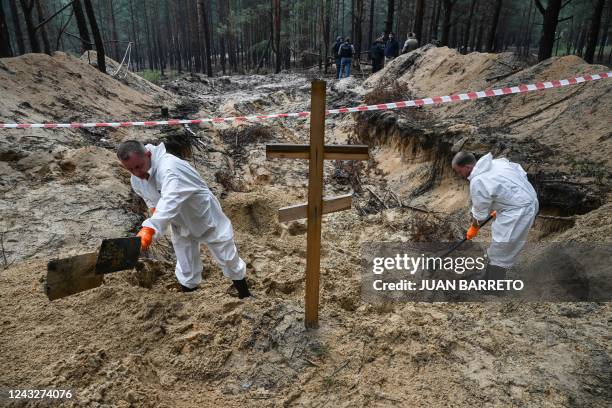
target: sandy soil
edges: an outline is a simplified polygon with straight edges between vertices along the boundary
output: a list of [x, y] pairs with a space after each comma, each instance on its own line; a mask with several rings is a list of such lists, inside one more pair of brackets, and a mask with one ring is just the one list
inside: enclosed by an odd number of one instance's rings
[[[307, 142], [308, 129], [306, 121], [271, 121], [264, 124], [218, 125], [194, 129], [206, 145], [190, 158], [218, 196], [235, 229], [236, 239], [255, 297], [239, 302], [204, 248], [205, 278], [199, 290], [186, 295], [176, 291], [172, 250], [167, 239], [159, 243], [142, 269], [109, 274], [101, 287], [54, 302], [47, 301], [42, 288], [49, 258], [90, 251], [103, 238], [133, 233], [145, 216], [145, 207], [130, 193], [126, 173], [115, 164], [113, 149], [117, 141], [127, 136], [149, 141], [163, 140], [170, 129], [102, 130], [94, 135], [78, 130], [45, 132], [45, 143], [36, 143], [43, 134], [19, 131], [19, 141], [0, 136], [0, 210], [8, 268], [0, 268], [0, 388], [73, 388], [78, 396], [66, 406], [110, 407], [283, 406], [610, 406], [610, 303], [400, 303], [370, 304], [361, 299], [361, 243], [369, 241], [401, 241], [454, 240], [461, 236], [467, 220], [467, 185], [442, 169], [434, 183], [428, 182], [441, 154], [410, 139], [424, 136], [418, 130], [435, 123], [459, 138], [479, 133], [462, 121], [450, 122], [453, 107], [393, 114], [416, 129], [401, 136], [374, 127], [369, 138], [372, 160], [354, 168], [345, 163], [325, 163], [326, 194], [356, 191], [352, 210], [326, 216], [323, 224], [320, 329], [304, 331], [303, 308], [306, 231], [304, 222], [277, 223], [276, 209], [306, 200], [307, 163], [265, 159], [265, 142]], [[155, 95], [106, 77], [74, 58], [60, 54], [53, 57], [30, 55], [0, 62], [50, 99], [59, 91], [49, 85], [66, 70], [82, 72], [85, 88], [103, 80], [109, 93], [130, 93], [129, 100], [115, 101], [111, 94], [86, 101], [76, 85], [71, 97], [81, 110], [31, 105], [42, 112], [13, 116], [23, 97], [15, 84], [3, 84], [15, 95], [0, 101], [0, 120], [31, 120], [77, 114], [84, 118], [110, 111], [112, 118], [135, 118], [153, 108]], [[299, 74], [207, 79], [193, 74], [164, 85], [177, 96], [175, 112], [189, 105], [193, 115], [292, 111], [308, 109], [308, 81]], [[482, 86], [482, 73], [469, 65], [471, 60], [445, 49], [433, 49], [430, 64], [412, 67], [415, 79], [436, 75], [440, 94]], [[572, 226], [556, 232], [535, 230], [532, 240], [611, 240], [610, 223], [600, 223], [609, 211], [608, 195], [601, 195], [604, 205], [584, 215], [575, 214]], [[602, 82], [576, 96], [576, 128], [601, 120], [609, 108], [609, 84]], [[377, 85], [351, 78], [330, 85], [327, 96], [332, 106], [359, 104]], [[358, 141], [363, 123], [354, 115], [326, 119], [327, 138], [336, 142]], [[456, 59], [471, 74], [454, 83], [447, 67], [436, 73], [430, 68]], [[532, 156], [519, 127], [507, 143], [512, 154]], [[600, 110], [589, 111], [580, 104], [596, 97], [604, 102]], [[57, 70], [36, 83], [36, 64]], [[474, 55], [474, 63], [487, 67], [498, 56]], [[599, 72], [580, 61], [568, 61], [566, 66]], [[591, 126], [585, 140], [601, 137], [601, 127]], [[598, 149], [584, 149], [581, 157], [598, 159]], [[479, 102], [482, 116], [495, 103]], [[541, 69], [534, 66], [524, 71], [525, 78]], [[487, 148], [484, 138], [469, 143]], [[537, 105], [536, 97], [527, 97], [523, 102]], [[551, 140], [544, 137], [538, 155]], [[43, 402], [12, 406], [46, 406]], [[387, 71], [403, 63], [401, 56]], [[583, 149], [582, 137], [574, 148]], [[488, 229], [479, 239], [487, 241]]]

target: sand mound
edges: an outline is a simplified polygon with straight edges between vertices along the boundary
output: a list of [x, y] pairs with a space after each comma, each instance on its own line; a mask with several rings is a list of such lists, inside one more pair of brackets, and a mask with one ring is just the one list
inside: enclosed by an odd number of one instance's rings
[[[137, 90], [147, 95], [152, 96], [159, 102], [167, 106], [174, 97], [176, 96], [132, 72], [127, 69], [127, 58], [123, 65], [107, 56], [106, 55], [105, 60], [107, 73], [117, 80], [123, 83], [132, 89]], [[79, 59], [97, 68], [97, 55], [96, 51], [86, 51]]]
[[[587, 159], [597, 162], [603, 161], [609, 170], [612, 165], [612, 157], [608, 153], [612, 148], [612, 142], [609, 123], [609, 113], [612, 108], [612, 100], [609, 96], [612, 86], [612, 81], [604, 80], [556, 89], [534, 92], [522, 95], [514, 95], [422, 108], [439, 124], [446, 122], [453, 125], [466, 124], [478, 127], [472, 137], [462, 141], [468, 148], [489, 147], [494, 144], [501, 153], [509, 155], [522, 162], [531, 160], [536, 165], [570, 166], [573, 161]], [[419, 98], [545, 81], [570, 78], [584, 74], [592, 74], [608, 71], [607, 67], [587, 64], [577, 56], [555, 57], [531, 67], [526, 67], [510, 53], [495, 54], [475, 53], [463, 55], [449, 48], [424, 47], [396, 58], [382, 70], [368, 79], [363, 85], [371, 92], [380, 92], [392, 79], [406, 88], [410, 97]], [[482, 144], [485, 135], [488, 140]]]
[[[140, 217], [139, 202], [132, 199], [126, 171], [120, 169], [112, 150], [113, 142], [132, 134], [133, 130], [97, 128], [93, 129], [45, 129], [0, 130], [0, 220], [0, 232], [4, 233], [5, 254], [11, 262], [34, 256], [46, 256], [85, 251], [98, 245], [102, 237], [122, 236], [135, 227]], [[91, 66], [67, 54], [59, 52], [51, 56], [43, 54], [31, 54], [0, 60], [0, 85], [2, 92], [0, 103], [0, 121], [8, 123], [66, 122], [149, 117], [153, 111], [157, 115], [156, 99], [171, 95], [162, 90], [151, 87], [142, 92], [101, 73]]]
[[105, 121], [137, 118], [157, 112], [155, 97], [169, 97], [166, 92], [151, 84], [150, 89], [158, 89], [157, 93], [153, 92], [141, 92], [124, 84], [110, 76], [102, 74], [94, 67], [68, 54], [57, 52], [52, 56], [41, 54], [27, 54], [19, 57], [2, 59], [0, 63], [0, 80], [3, 96], [0, 102], [0, 119], [4, 122], [74, 122]]

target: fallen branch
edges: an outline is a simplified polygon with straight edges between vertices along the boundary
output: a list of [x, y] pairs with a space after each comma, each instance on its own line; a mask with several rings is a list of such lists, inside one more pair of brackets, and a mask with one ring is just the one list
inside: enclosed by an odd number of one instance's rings
[[4, 263], [4, 267], [6, 268], [7, 262], [7, 260], [3, 243], [4, 232], [1, 232], [0, 235], [0, 249], [2, 252], [3, 259]]
[[395, 402], [400, 403], [404, 402], [404, 401], [394, 398], [385, 395], [383, 394], [377, 393], [375, 394], [378, 398]]
[[510, 68], [514, 70], [515, 69], [517, 69], [517, 67], [513, 65], [508, 64], [502, 61], [496, 60], [493, 61], [496, 63], [498, 63], [505, 66]]
[[369, 192], [382, 204], [385, 209], [388, 209], [388, 207], [382, 199], [368, 186], [369, 187], [366, 187]]
[[486, 81], [493, 81], [503, 79], [516, 73], [521, 71], [523, 69], [517, 69], [507, 73], [489, 78], [485, 78]]
[[349, 358], [342, 364], [337, 368], [334, 370], [330, 377], [331, 377], [335, 376], [338, 372], [348, 365], [348, 363], [352, 360]]
[[320, 368], [320, 365], [304, 357], [303, 358], [304, 360], [311, 365]]
[[34, 27], [33, 31], [36, 31], [54, 18], [60, 13], [67, 8], [73, 4], [75, 0], [72, 0], [72, 1], [66, 4], [61, 8], [49, 17], [45, 19], [36, 26]]
[[3, 260], [3, 270], [5, 270], [15, 261], [11, 261], [9, 264], [6, 255], [5, 249], [3, 243], [3, 239], [5, 232], [0, 232], [0, 250], [2, 254]]

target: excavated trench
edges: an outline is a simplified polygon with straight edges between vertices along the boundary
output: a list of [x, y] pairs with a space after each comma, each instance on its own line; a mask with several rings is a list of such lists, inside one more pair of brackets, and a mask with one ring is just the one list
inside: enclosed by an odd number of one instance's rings
[[[531, 165], [536, 159], [527, 155], [522, 145], [512, 145], [512, 141], [504, 141], [500, 135], [483, 134], [477, 142], [470, 140], [478, 130], [470, 126], [453, 126], [446, 122], [435, 121], [428, 113], [417, 108], [413, 111], [398, 113], [394, 111], [370, 112], [361, 113], [355, 119], [355, 130], [359, 142], [366, 143], [372, 147], [381, 147], [390, 149], [395, 152], [402, 166], [408, 167], [420, 164], [427, 165], [427, 175], [420, 184], [413, 187], [406, 198], [414, 198], [432, 191], [447, 181], [454, 182], [458, 180], [451, 168], [450, 163], [455, 153], [463, 148], [474, 151], [477, 157], [491, 151], [496, 155], [503, 150], [510, 160], [519, 161], [527, 171], [529, 180], [537, 191], [540, 205], [540, 216], [535, 228], [546, 233], [561, 231], [573, 227], [575, 215], [582, 215], [597, 209], [604, 203], [606, 195], [610, 191], [609, 186], [588, 180], [574, 181], [575, 177], [568, 173], [556, 170], [543, 170]], [[543, 154], [551, 154], [550, 150], [540, 145]], [[487, 139], [495, 141], [487, 145]]]

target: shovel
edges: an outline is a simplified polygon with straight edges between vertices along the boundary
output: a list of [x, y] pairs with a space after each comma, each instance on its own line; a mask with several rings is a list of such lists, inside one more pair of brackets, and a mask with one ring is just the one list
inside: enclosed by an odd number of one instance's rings
[[61, 259], [55, 259], [49, 262], [47, 268], [48, 272], [45, 284], [45, 292], [51, 301], [94, 288], [103, 284], [103, 274], [134, 268], [139, 258], [141, 242], [140, 237], [131, 237], [128, 238], [104, 239], [99, 251]]
[[[449, 250], [444, 254], [440, 256], [440, 258], [444, 258], [453, 252], [458, 248], [465, 242], [469, 239], [465, 238], [456, 244]], [[487, 224], [490, 220], [496, 216], [496, 212], [494, 210], [489, 216], [480, 226], [480, 228], [481, 228]]]

